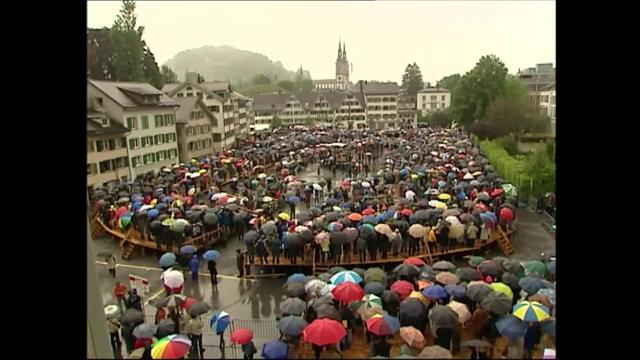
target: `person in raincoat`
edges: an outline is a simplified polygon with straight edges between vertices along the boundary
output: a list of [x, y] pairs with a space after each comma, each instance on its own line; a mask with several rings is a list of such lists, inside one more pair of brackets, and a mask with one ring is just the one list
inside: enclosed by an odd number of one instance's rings
[[189, 263], [189, 267], [191, 271], [192, 282], [193, 281], [197, 282], [198, 281], [198, 277], [199, 263], [197, 255], [194, 254], [191, 259]]

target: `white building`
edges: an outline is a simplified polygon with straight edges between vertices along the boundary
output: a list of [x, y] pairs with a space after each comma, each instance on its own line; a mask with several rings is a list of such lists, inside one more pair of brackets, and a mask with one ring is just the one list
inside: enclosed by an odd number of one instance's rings
[[366, 106], [366, 118], [369, 126], [376, 129], [395, 128], [400, 128], [398, 112], [398, 98], [400, 91], [398, 84], [394, 82], [364, 82], [360, 81], [356, 86], [356, 90], [363, 94]]
[[202, 100], [197, 97], [176, 98], [175, 101], [181, 105], [176, 114], [176, 123], [178, 138], [180, 161], [185, 163], [189, 162], [192, 158], [198, 159], [210, 155], [214, 152], [212, 136], [212, 127], [216, 127], [218, 122], [215, 116], [207, 109]]
[[94, 109], [95, 103], [95, 99], [91, 99], [87, 109], [87, 186], [91, 188], [97, 186], [101, 186], [109, 182], [119, 180], [126, 181], [130, 179], [131, 175], [129, 167], [129, 162], [126, 135], [130, 132], [125, 127], [117, 122], [111, 120], [107, 115], [100, 111]]
[[88, 79], [87, 91], [88, 101], [92, 101], [94, 110], [105, 113], [112, 121], [116, 121], [127, 128], [129, 132], [126, 138], [128, 149], [129, 167], [132, 178], [150, 171], [157, 172], [162, 166], [169, 166], [178, 162], [178, 151], [175, 118], [178, 104], [170, 98], [147, 83], [133, 82], [101, 81]]
[[542, 114], [545, 114], [550, 117], [551, 121], [551, 131], [555, 136], [556, 114], [556, 88], [555, 82], [542, 89], [538, 93], [531, 95], [530, 93], [530, 97], [535, 96], [539, 97], [534, 100], [539, 104], [539, 108]]
[[442, 111], [449, 108], [451, 100], [451, 93], [448, 89], [437, 87], [427, 87], [417, 93], [417, 110], [420, 112], [421, 116], [438, 111]]

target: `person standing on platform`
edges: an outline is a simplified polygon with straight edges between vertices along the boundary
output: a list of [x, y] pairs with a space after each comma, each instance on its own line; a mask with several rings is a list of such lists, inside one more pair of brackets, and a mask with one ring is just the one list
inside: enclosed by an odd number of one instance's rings
[[238, 277], [240, 277], [240, 278], [244, 276], [244, 267], [245, 257], [243, 253], [242, 254], [241, 249], [236, 249], [236, 263], [238, 270]]
[[356, 241], [357, 252], [359, 257], [359, 262], [363, 265], [366, 261], [366, 255], [367, 243], [363, 236], [358, 236], [357, 240]]

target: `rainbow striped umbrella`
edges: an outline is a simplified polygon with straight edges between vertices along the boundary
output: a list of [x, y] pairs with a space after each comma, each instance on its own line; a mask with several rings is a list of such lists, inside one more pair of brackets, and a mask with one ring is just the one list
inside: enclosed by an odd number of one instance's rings
[[400, 329], [400, 324], [399, 320], [395, 317], [386, 314], [382, 315], [375, 315], [370, 318], [366, 321], [366, 326], [368, 331], [376, 335], [381, 336], [385, 336], [392, 335]]
[[191, 341], [186, 336], [172, 334], [157, 341], [152, 345], [151, 354], [152, 359], [179, 359], [184, 357], [189, 351], [191, 347]]
[[550, 317], [549, 313], [549, 309], [544, 306], [540, 303], [535, 301], [522, 301], [513, 306], [513, 315], [522, 320], [526, 322], [539, 322], [544, 320]]

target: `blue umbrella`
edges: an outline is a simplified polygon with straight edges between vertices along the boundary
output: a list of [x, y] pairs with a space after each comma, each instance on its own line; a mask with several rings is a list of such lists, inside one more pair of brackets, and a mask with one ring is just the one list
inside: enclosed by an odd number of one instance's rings
[[164, 210], [168, 208], [168, 205], [164, 203], [161, 202], [157, 204], [155, 208], [156, 209], [159, 211], [160, 211]]
[[347, 202], [343, 203], [339, 206], [343, 209], [349, 209], [350, 207], [349, 203], [345, 203]]
[[176, 262], [176, 258], [175, 254], [167, 252], [160, 257], [159, 262], [159, 263], [161, 267], [169, 267], [173, 266]]
[[446, 182], [441, 180], [441, 181], [438, 182], [438, 185], [440, 188], [444, 188], [446, 186]]
[[222, 311], [218, 313], [214, 313], [210, 319], [209, 324], [212, 329], [218, 334], [224, 332], [226, 328], [227, 328], [229, 324], [231, 319], [229, 313]]
[[548, 272], [551, 274], [555, 274], [556, 272], [556, 261], [552, 261], [546, 264]]
[[403, 176], [403, 177], [408, 175], [409, 173], [409, 172], [406, 168], [402, 168], [404, 169], [400, 170], [399, 174], [401, 175], [399, 176]]
[[136, 212], [143, 204], [142, 201], [137, 201], [132, 204], [132, 211]]
[[142, 202], [144, 201], [144, 197], [141, 195], [140, 195], [137, 194], [132, 196], [132, 201], [137, 202]]
[[207, 250], [203, 255], [203, 259], [207, 260], [208, 261], [217, 261], [220, 255], [220, 253], [216, 250]]
[[525, 323], [516, 317], [510, 314], [503, 317], [496, 321], [496, 327], [500, 334], [512, 340], [517, 338], [524, 337], [526, 332], [526, 323]]
[[341, 271], [337, 273], [333, 276], [331, 278], [331, 283], [335, 285], [338, 285], [346, 281], [350, 281], [356, 284], [357, 284], [363, 281], [363, 280], [356, 272], [348, 270], [344, 270], [346, 271]]
[[288, 202], [295, 204], [297, 204], [300, 200], [301, 199], [297, 196], [293, 195], [288, 198]]
[[195, 246], [191, 245], [186, 245], [180, 248], [180, 253], [189, 255], [194, 253], [198, 250], [197, 249]]
[[293, 315], [289, 315], [280, 319], [277, 323], [277, 327], [282, 333], [287, 335], [298, 336], [302, 331], [308, 324], [305, 320], [298, 316]]
[[377, 218], [375, 216], [367, 215], [369, 216], [365, 216], [362, 221], [365, 223], [373, 224], [374, 225], [378, 223]]
[[445, 299], [449, 297], [449, 295], [445, 289], [445, 288], [439, 285], [433, 285], [426, 288], [422, 291], [422, 294], [429, 299], [437, 300], [441, 300]]
[[385, 213], [388, 218], [393, 217], [395, 214], [396, 210], [395, 206], [390, 206]]
[[304, 284], [305, 279], [305, 275], [300, 273], [296, 273], [290, 276], [289, 276], [286, 282], [288, 283], [295, 282], [303, 282]]
[[374, 294], [378, 296], [379, 296], [384, 292], [385, 288], [385, 287], [382, 283], [378, 282], [370, 282], [365, 285], [364, 288], [365, 293], [370, 294]]
[[279, 340], [274, 340], [263, 344], [262, 357], [266, 359], [288, 359], [288, 345]]
[[383, 314], [383, 319], [389, 327], [392, 333], [398, 332], [401, 326], [401, 325], [398, 318], [390, 315], [388, 314]]
[[554, 318], [550, 318], [541, 322], [540, 321], [541, 330], [550, 336], [555, 338], [556, 336], [556, 319]]
[[451, 296], [456, 299], [460, 299], [466, 295], [466, 289], [463, 287], [459, 285], [446, 285], [445, 287], [445, 291]]
[[386, 221], [389, 217], [386, 212], [381, 214], [378, 214], [376, 217], [376, 219], [378, 223]]
[[539, 279], [532, 277], [524, 277], [519, 280], [519, 284], [522, 290], [523, 290], [528, 293], [527, 294], [531, 295], [535, 294], [541, 289], [545, 286], [543, 284]]

